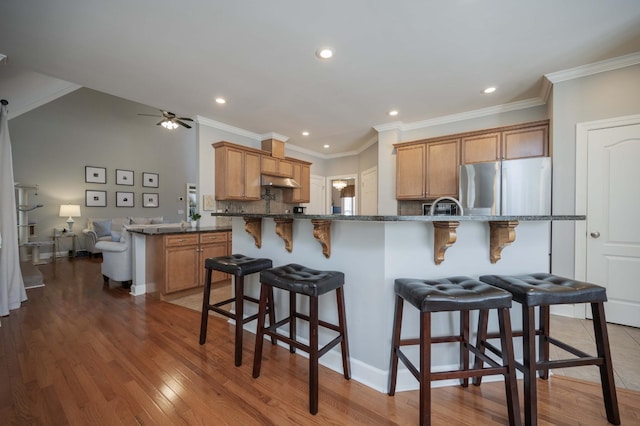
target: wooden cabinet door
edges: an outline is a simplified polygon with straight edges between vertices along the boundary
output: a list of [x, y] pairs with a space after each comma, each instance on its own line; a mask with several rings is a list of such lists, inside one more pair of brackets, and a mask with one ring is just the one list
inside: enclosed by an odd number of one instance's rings
[[198, 268], [199, 262], [197, 245], [191, 246], [168, 247], [165, 251], [165, 293], [170, 293], [182, 290], [197, 287], [199, 280], [199, 272]]
[[245, 153], [241, 150], [226, 146], [215, 149], [215, 198], [218, 200], [239, 200], [243, 199], [244, 191], [244, 169]]
[[413, 200], [418, 200], [426, 198], [426, 144], [417, 144], [404, 147], [398, 147], [396, 151], [396, 199]]
[[426, 172], [427, 194], [428, 198], [437, 198], [443, 196], [457, 197], [458, 193], [459, 167], [459, 139], [455, 139], [446, 141], [436, 142], [426, 144]]
[[501, 132], [495, 132], [491, 133], [465, 137], [461, 139], [461, 160], [462, 164], [470, 164], [475, 163], [496, 161], [500, 159], [501, 141]]
[[[205, 269], [205, 260], [209, 258], [224, 256], [229, 255], [228, 244], [228, 232], [214, 232], [212, 233], [200, 233], [200, 247], [199, 251], [200, 255], [200, 264], [199, 268], [200, 274], [199, 285], [204, 285]], [[214, 270], [212, 273], [212, 283], [214, 283], [227, 280], [230, 276], [230, 275], [223, 272]]]
[[242, 200], [260, 200], [260, 159], [260, 155], [249, 152], [244, 152], [244, 166], [243, 168], [244, 172], [243, 181], [244, 191]]
[[502, 158], [506, 160], [524, 158], [548, 156], [548, 125], [542, 125], [533, 127], [512, 130], [503, 132], [502, 141]]
[[288, 203], [310, 203], [310, 166], [302, 163], [292, 163], [292, 177], [300, 184], [300, 188], [290, 189], [284, 190], [284, 201]]
[[261, 169], [262, 173], [271, 174], [278, 174], [278, 164], [279, 160], [276, 158], [268, 156], [262, 156], [261, 159]]

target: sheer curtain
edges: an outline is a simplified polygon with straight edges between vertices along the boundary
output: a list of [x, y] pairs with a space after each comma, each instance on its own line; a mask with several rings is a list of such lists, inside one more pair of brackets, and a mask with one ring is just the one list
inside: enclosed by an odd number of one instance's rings
[[27, 299], [20, 267], [17, 225], [17, 219], [11, 146], [8, 125], [8, 114], [6, 104], [0, 105], [0, 232], [2, 240], [0, 251], [0, 316], [9, 315], [9, 311], [20, 307], [21, 303]]

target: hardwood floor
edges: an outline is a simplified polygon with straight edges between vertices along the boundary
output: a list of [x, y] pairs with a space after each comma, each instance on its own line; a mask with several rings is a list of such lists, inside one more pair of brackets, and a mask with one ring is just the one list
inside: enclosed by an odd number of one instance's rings
[[[373, 390], [353, 380], [345, 381], [341, 374], [321, 367], [319, 413], [315, 416], [308, 414], [307, 359], [290, 353], [284, 348], [265, 345], [262, 373], [258, 379], [252, 379], [253, 335], [246, 333], [244, 363], [240, 368], [233, 365], [233, 328], [223, 319], [211, 316], [207, 342], [203, 347], [198, 344], [200, 316], [198, 312], [146, 296], [132, 297], [125, 288], [103, 288], [99, 259], [81, 259], [51, 265], [42, 266], [45, 287], [28, 290], [29, 301], [3, 319], [0, 331], [0, 424], [84, 425], [153, 424], [305, 425], [316, 424], [357, 425], [416, 424], [418, 419], [418, 391], [400, 392], [393, 397]], [[554, 375], [549, 381], [539, 381], [539, 424], [586, 425], [607, 425], [599, 385]], [[470, 388], [451, 387], [433, 389], [433, 424], [478, 425], [507, 424], [503, 382], [493, 382]], [[640, 424], [640, 393], [619, 388], [618, 393], [622, 424]]]

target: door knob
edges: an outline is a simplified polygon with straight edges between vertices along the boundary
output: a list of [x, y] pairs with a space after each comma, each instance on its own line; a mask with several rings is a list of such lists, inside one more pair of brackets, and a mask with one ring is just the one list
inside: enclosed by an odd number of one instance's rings
[[600, 233], [598, 231], [594, 231], [596, 232], [592, 232], [591, 235], [590, 233], [591, 237], [595, 238], [599, 238], [600, 237]]

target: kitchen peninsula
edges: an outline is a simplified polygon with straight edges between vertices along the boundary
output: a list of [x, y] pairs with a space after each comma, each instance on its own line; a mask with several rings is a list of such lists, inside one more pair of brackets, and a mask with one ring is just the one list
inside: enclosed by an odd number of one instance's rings
[[[277, 214], [211, 213], [218, 217], [232, 217], [233, 244], [232, 252], [254, 257], [266, 257], [272, 259], [274, 266], [296, 263], [320, 270], [344, 271], [346, 308], [352, 364], [352, 378], [384, 393], [387, 385], [394, 300], [393, 286], [396, 278], [438, 278], [465, 275], [476, 278], [484, 274], [520, 274], [534, 272], [548, 272], [550, 268], [550, 225], [552, 221], [585, 220], [584, 216], [355, 216]], [[432, 359], [434, 369], [448, 369], [447, 360], [456, 359], [457, 347], [452, 344], [435, 347]], [[451, 334], [458, 320], [456, 314], [438, 313], [433, 316], [433, 334]], [[399, 370], [397, 390], [417, 389], [418, 384], [408, 370]], [[405, 312], [404, 334], [417, 336], [419, 324], [417, 312]], [[331, 351], [320, 361], [329, 368], [341, 372], [340, 351]], [[337, 319], [333, 303], [321, 302], [321, 313], [330, 321]], [[259, 279], [258, 274], [245, 280], [246, 292], [258, 295]], [[513, 306], [512, 313], [513, 328], [521, 327], [519, 306]], [[276, 305], [280, 315], [288, 303], [284, 296], [276, 294]], [[523, 349], [516, 343], [516, 357], [520, 357]], [[307, 337], [304, 325], [298, 329], [303, 338]], [[329, 332], [319, 338], [329, 340]], [[254, 332], [253, 323], [246, 328]], [[440, 385], [457, 383], [451, 380]]]

